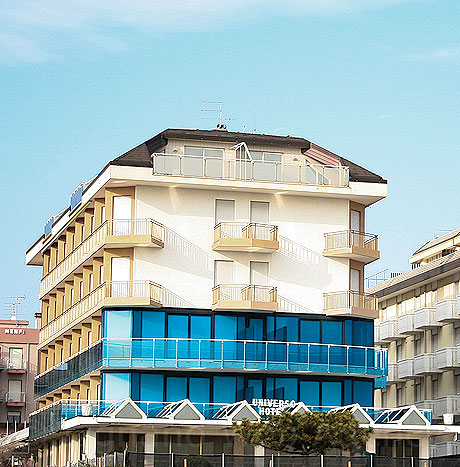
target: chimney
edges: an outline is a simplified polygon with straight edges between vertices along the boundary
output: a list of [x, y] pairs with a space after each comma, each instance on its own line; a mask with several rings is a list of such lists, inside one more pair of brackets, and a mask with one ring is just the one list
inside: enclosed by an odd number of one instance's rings
[[35, 328], [37, 329], [41, 329], [42, 313], [38, 312], [34, 314], [35, 320]]

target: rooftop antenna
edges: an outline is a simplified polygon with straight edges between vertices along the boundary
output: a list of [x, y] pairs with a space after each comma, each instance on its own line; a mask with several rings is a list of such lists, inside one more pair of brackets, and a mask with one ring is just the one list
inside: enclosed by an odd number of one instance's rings
[[227, 126], [222, 122], [227, 121], [236, 120], [232, 118], [223, 118], [223, 101], [202, 101], [203, 104], [208, 104], [212, 106], [218, 106], [218, 108], [213, 108], [201, 109], [201, 112], [211, 112], [218, 113], [218, 118], [217, 116], [209, 117], [203, 117], [204, 119], [213, 120], [219, 119], [218, 123], [216, 127], [220, 130], [227, 130]]
[[8, 314], [10, 320], [17, 320], [18, 318], [18, 312], [22, 305], [23, 300], [25, 300], [26, 296], [14, 296], [12, 297], [5, 297], [5, 302], [3, 308]]

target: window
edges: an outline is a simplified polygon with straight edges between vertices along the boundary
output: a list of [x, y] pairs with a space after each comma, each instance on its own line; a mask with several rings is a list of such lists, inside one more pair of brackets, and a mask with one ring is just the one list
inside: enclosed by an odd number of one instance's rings
[[9, 368], [16, 369], [22, 369], [23, 365], [22, 366], [23, 360], [23, 349], [21, 348], [11, 348], [13, 347], [9, 348]]
[[186, 146], [184, 149], [184, 154], [189, 156], [193, 156], [211, 158], [223, 158], [224, 153], [223, 149], [210, 148], [206, 148], [194, 147]]
[[23, 398], [22, 397], [22, 381], [20, 380], [9, 380], [8, 383], [8, 400], [11, 402], [24, 402]]
[[351, 291], [356, 292], [360, 292], [361, 288], [361, 271], [357, 269], [350, 269], [350, 287]]
[[82, 339], [80, 336], [78, 339], [78, 351], [79, 353], [82, 349]]
[[106, 220], [106, 210], [105, 206], [102, 206], [101, 209], [101, 224], [103, 224]]
[[351, 210], [350, 216], [351, 230], [358, 232], [361, 232], [361, 211]]
[[86, 391], [86, 400], [88, 403], [91, 399], [90, 393], [90, 389], [88, 388]]
[[93, 291], [94, 283], [94, 275], [91, 273], [89, 276], [89, 292]]
[[105, 313], [105, 336], [112, 338], [130, 338], [132, 335], [132, 311], [126, 310], [107, 310]]
[[396, 392], [397, 392], [396, 397], [397, 395], [397, 406], [402, 406], [403, 404], [403, 393], [402, 388], [399, 384]]
[[422, 400], [422, 391], [421, 382], [419, 381], [417, 381], [415, 385], [415, 401], [417, 402]]
[[90, 227], [91, 229], [91, 233], [93, 233], [95, 229], [95, 217], [93, 216], [91, 216], [91, 223]]
[[66, 310], [65, 301], [65, 296], [63, 293], [62, 297], [61, 308], [61, 312], [64, 312]]
[[437, 349], [438, 351], [438, 337], [437, 330], [432, 330], [431, 333], [431, 352], [434, 353]]
[[61, 346], [60, 353], [60, 362], [63, 362], [64, 360], [64, 350]]
[[250, 153], [253, 160], [265, 161], [270, 162], [281, 162], [282, 160], [283, 153], [274, 152], [270, 152], [254, 151], [251, 150]]
[[174, 402], [182, 400], [187, 398], [187, 377], [166, 377], [166, 402]]
[[88, 336], [87, 334], [88, 340], [88, 345], [89, 347], [92, 343], [92, 331], [88, 331]]
[[397, 343], [396, 351], [397, 361], [398, 361], [402, 360], [403, 356], [402, 355], [402, 349], [403, 351], [402, 343], [400, 342]]
[[415, 339], [414, 344], [415, 355], [419, 355], [422, 353], [421, 346], [421, 339], [418, 335]]
[[79, 285], [79, 289], [80, 297], [78, 298], [82, 299], [84, 295], [84, 286], [83, 281], [80, 281]]
[[256, 223], [269, 224], [269, 202], [251, 201], [250, 204], [250, 223]]
[[216, 225], [222, 222], [230, 222], [234, 221], [235, 201], [233, 200], [215, 199], [215, 225]]
[[342, 384], [339, 382], [327, 382], [323, 381], [322, 384], [322, 397], [321, 406], [340, 406], [342, 403]]
[[434, 399], [438, 398], [438, 380], [437, 376], [432, 376], [432, 398]]
[[99, 284], [105, 283], [104, 282], [104, 267], [102, 264], [99, 269]]
[[74, 295], [75, 295], [74, 293], [75, 291], [73, 287], [72, 287], [70, 291], [70, 298], [71, 302], [70, 305], [73, 306], [74, 302]]
[[316, 381], [300, 381], [299, 390], [299, 400], [303, 402], [308, 405], [316, 406], [320, 406], [320, 383]]

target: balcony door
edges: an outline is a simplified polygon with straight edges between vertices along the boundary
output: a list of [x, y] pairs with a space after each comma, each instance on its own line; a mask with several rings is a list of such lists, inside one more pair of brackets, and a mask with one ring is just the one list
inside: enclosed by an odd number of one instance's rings
[[23, 367], [22, 363], [23, 361], [23, 349], [21, 348], [9, 348], [9, 368], [16, 369], [22, 369]]
[[111, 261], [111, 297], [125, 297], [129, 296], [130, 267], [130, 257], [114, 257]]
[[115, 196], [113, 199], [113, 235], [129, 235], [130, 233], [131, 220], [132, 216], [132, 205], [130, 196]]
[[361, 212], [356, 210], [351, 210], [351, 217], [350, 221], [351, 225], [351, 230], [355, 231], [356, 232], [361, 232]]
[[8, 390], [9, 394], [8, 399], [9, 402], [22, 402], [22, 384], [21, 380], [9, 380], [8, 383]]
[[361, 282], [361, 271], [357, 269], [350, 269], [350, 287], [351, 291], [356, 292], [360, 292], [361, 286], [360, 288]]
[[269, 202], [251, 201], [250, 204], [250, 222], [254, 223], [269, 224]]
[[235, 204], [235, 200], [231, 200], [215, 199], [215, 225], [216, 225], [222, 222], [234, 222]]

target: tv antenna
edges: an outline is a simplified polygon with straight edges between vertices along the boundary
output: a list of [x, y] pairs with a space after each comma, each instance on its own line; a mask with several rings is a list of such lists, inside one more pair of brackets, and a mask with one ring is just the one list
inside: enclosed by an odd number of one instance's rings
[[230, 118], [223, 118], [223, 101], [202, 101], [202, 104], [207, 104], [211, 106], [217, 107], [219, 108], [213, 108], [201, 109], [201, 112], [211, 112], [218, 113], [218, 116], [208, 117], [203, 117], [203, 119], [214, 120], [218, 119], [217, 129], [226, 129], [226, 125], [222, 122], [227, 121], [231, 121], [236, 119]]
[[11, 297], [5, 297], [5, 302], [3, 306], [3, 310], [7, 312], [8, 312], [9, 318], [11, 320], [17, 320], [18, 318], [18, 314], [19, 310], [22, 306], [22, 302], [24, 301], [26, 297], [24, 296], [15, 296]]

